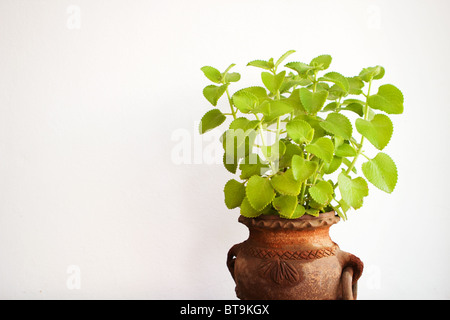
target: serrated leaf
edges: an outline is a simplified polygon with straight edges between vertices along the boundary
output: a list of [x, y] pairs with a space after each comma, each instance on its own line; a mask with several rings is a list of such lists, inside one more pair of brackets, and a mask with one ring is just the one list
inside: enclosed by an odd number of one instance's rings
[[329, 55], [321, 55], [311, 60], [310, 65], [311, 66], [312, 66], [319, 70], [324, 70], [328, 69], [332, 61], [332, 57]]
[[404, 100], [402, 92], [394, 86], [390, 84], [379, 86], [377, 94], [369, 96], [367, 101], [371, 108], [381, 110], [389, 114], [399, 114], [403, 113], [403, 104]]
[[282, 84], [286, 74], [286, 71], [283, 71], [275, 75], [271, 74], [273, 73], [266, 72], [262, 72], [261, 77], [262, 80], [265, 86], [270, 92], [275, 93], [280, 89], [281, 85]]
[[240, 214], [245, 217], [250, 218], [255, 218], [261, 215], [262, 214], [261, 210], [255, 210], [250, 203], [247, 197], [245, 197], [242, 202], [240, 208]]
[[292, 169], [288, 169], [287, 171], [276, 175], [272, 177], [271, 182], [274, 189], [278, 192], [285, 195], [297, 196], [300, 192], [302, 182], [295, 180], [294, 178]]
[[205, 87], [203, 91], [203, 94], [206, 99], [214, 106], [216, 106], [218, 101], [222, 95], [223, 95], [226, 90], [228, 86], [228, 84], [227, 84], [220, 86], [210, 85]]
[[292, 158], [292, 170], [294, 179], [300, 182], [304, 182], [307, 179], [313, 174], [315, 173], [318, 168], [318, 163], [313, 161], [308, 161], [304, 159], [300, 156], [295, 154]]
[[326, 181], [319, 181], [318, 183], [313, 186], [309, 188], [309, 193], [314, 200], [318, 203], [323, 206], [327, 204], [332, 200], [332, 196], [334, 191], [332, 186]]
[[319, 217], [319, 211], [320, 211], [319, 209], [309, 208], [305, 210], [305, 213], [312, 216], [317, 217]]
[[275, 196], [275, 192], [268, 178], [264, 178], [257, 175], [253, 175], [249, 180], [246, 187], [246, 195], [251, 205], [255, 210], [260, 211], [264, 209], [271, 202]]
[[335, 83], [337, 85], [347, 93], [348, 93], [349, 89], [349, 84], [347, 78], [345, 77], [341, 74], [337, 72], [330, 72], [321, 77], [317, 80], [322, 81], [327, 81]]
[[310, 124], [305, 121], [301, 120], [293, 120], [289, 122], [288, 122], [286, 126], [286, 130], [288, 135], [292, 140], [298, 144], [309, 143], [312, 141], [314, 134], [314, 130], [311, 128]]
[[261, 147], [261, 151], [268, 161], [277, 161], [284, 155], [286, 148], [286, 147], [283, 141], [279, 140], [278, 143], [276, 141], [273, 145], [269, 146], [263, 146]]
[[338, 156], [334, 156], [331, 162], [329, 163], [325, 162], [323, 168], [323, 172], [326, 174], [330, 174], [334, 172], [339, 168], [342, 163], [342, 158]]
[[264, 101], [268, 99], [269, 99], [266, 89], [262, 87], [258, 86], [251, 86], [253, 87], [249, 87], [239, 90], [248, 92], [252, 94], [258, 98], [258, 104], [260, 104]]
[[393, 126], [391, 121], [387, 115], [381, 114], [377, 114], [370, 121], [357, 118], [355, 124], [358, 132], [370, 141], [376, 148], [380, 150], [384, 149], [389, 142], [391, 138], [393, 131]]
[[305, 78], [308, 72], [309, 71], [314, 69], [314, 67], [302, 62], [291, 62], [287, 64], [286, 63], [285, 67], [289, 68], [298, 72], [299, 75], [303, 78]]
[[228, 209], [232, 209], [240, 206], [246, 194], [245, 193], [245, 185], [233, 179], [231, 179], [225, 184], [224, 191], [225, 203]]
[[351, 111], [357, 114], [361, 117], [363, 117], [364, 113], [363, 109], [363, 105], [359, 103], [351, 103], [346, 106], [346, 107], [340, 109], [342, 110], [346, 110]]
[[269, 123], [279, 117], [292, 112], [294, 110], [292, 106], [288, 103], [287, 103], [282, 100], [271, 100], [270, 102], [266, 101], [262, 104], [260, 109], [258, 110], [255, 109], [254, 112], [258, 112], [257, 111], [261, 112], [264, 116], [264, 121], [265, 123]]
[[241, 171], [240, 178], [244, 180], [245, 179], [249, 179], [251, 176], [256, 175], [262, 176], [265, 172], [267, 172], [269, 168], [268, 164], [263, 162], [259, 156], [260, 155], [254, 154], [250, 154], [250, 155], [243, 159], [244, 160], [240, 163], [239, 168]]
[[348, 144], [344, 143], [335, 149], [335, 155], [339, 157], [352, 157], [356, 156], [357, 152], [356, 151], [353, 147]]
[[347, 77], [348, 85], [349, 83], [349, 88], [348, 93], [354, 95], [358, 95], [362, 93], [362, 90], [361, 90], [364, 86], [364, 82], [358, 77]]
[[248, 66], [252, 66], [260, 68], [267, 70], [271, 70], [274, 66], [273, 62], [262, 60], [253, 60], [246, 65]]
[[236, 107], [237, 109], [243, 113], [248, 113], [254, 110], [259, 103], [258, 97], [244, 89], [245, 90], [240, 90], [233, 94], [232, 99], [233, 103]]
[[232, 73], [228, 73], [223, 76], [224, 82], [227, 83], [232, 82], [236, 82], [240, 80], [241, 76], [239, 73], [234, 72]]
[[385, 72], [385, 69], [381, 66], [377, 65], [379, 66], [365, 68], [360, 72], [359, 77], [359, 78], [365, 82], [368, 82], [373, 79], [380, 79], [384, 76]]
[[290, 50], [288, 51], [281, 56], [277, 61], [274, 66], [275, 66], [276, 69], [289, 55], [290, 55], [296, 52], [294, 51], [296, 50]]
[[275, 198], [274, 199], [272, 203], [274, 207], [279, 213], [282, 218], [292, 219], [295, 215], [296, 210], [298, 202], [298, 200], [296, 196], [283, 195], [280, 196]]
[[396, 185], [398, 175], [396, 166], [394, 162], [386, 153], [379, 152], [376, 157], [362, 164], [362, 170], [364, 174], [368, 181], [378, 188], [390, 194], [394, 189]]
[[299, 89], [294, 89], [296, 90], [293, 90], [289, 97], [283, 100], [283, 102], [290, 104], [293, 108], [293, 111], [297, 113], [295, 114], [302, 113], [306, 113], [306, 111], [303, 106], [301, 102], [299, 93]]
[[330, 133], [334, 135], [339, 136], [347, 140], [350, 140], [352, 136], [352, 125], [349, 119], [343, 115], [339, 113], [329, 113], [325, 121], [321, 122], [320, 125], [323, 129]]
[[[238, 128], [234, 129], [230, 129], [225, 131], [221, 138], [222, 143], [225, 153], [224, 158], [224, 162], [225, 166], [229, 171], [233, 170], [235, 174], [237, 164], [241, 158], [248, 156], [253, 150], [253, 144], [256, 138], [257, 134], [256, 130], [250, 129], [246, 130]], [[239, 118], [234, 120], [230, 127], [234, 127], [233, 124], [239, 121], [239, 125], [245, 125], [244, 122], [239, 120], [243, 118]], [[248, 125], [251, 129], [252, 122], [246, 119]]]
[[236, 155], [232, 156], [227, 156], [226, 152], [225, 154], [224, 152], [223, 159], [223, 163], [225, 168], [231, 173], [235, 174], [237, 170], [239, 159]]
[[327, 91], [323, 91], [313, 92], [305, 88], [300, 88], [299, 92], [300, 98], [301, 101], [303, 106], [308, 113], [315, 114], [320, 111], [323, 107], [328, 96], [328, 92]]
[[201, 120], [199, 127], [199, 130], [200, 134], [204, 134], [204, 133], [217, 127], [223, 123], [226, 119], [226, 117], [220, 110], [216, 109], [213, 109], [204, 114], [204, 115]]
[[345, 172], [341, 172], [338, 177], [338, 183], [340, 192], [343, 199], [347, 204], [355, 209], [357, 209], [361, 207], [363, 203], [363, 198], [368, 195], [368, 186], [366, 181], [362, 177], [358, 177], [352, 180]]
[[280, 168], [284, 168], [291, 167], [292, 159], [294, 155], [303, 155], [303, 151], [298, 145], [290, 143], [284, 145], [286, 145], [286, 150], [283, 156], [280, 160], [279, 165]]
[[220, 71], [213, 67], [209, 66], [205, 66], [201, 68], [201, 70], [207, 78], [211, 81], [215, 83], [221, 83], [222, 77], [222, 73], [221, 75]]
[[305, 148], [306, 151], [313, 154], [317, 157], [323, 160], [328, 163], [332, 161], [334, 152], [334, 146], [333, 142], [329, 139], [324, 137], [317, 139], [314, 143], [307, 145]]
[[330, 103], [329, 103], [321, 110], [322, 112], [335, 111], [338, 106], [337, 102], [332, 102]]

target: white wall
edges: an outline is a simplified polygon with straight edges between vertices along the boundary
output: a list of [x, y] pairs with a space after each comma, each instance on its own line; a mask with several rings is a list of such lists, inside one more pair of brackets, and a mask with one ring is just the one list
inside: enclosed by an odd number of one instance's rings
[[332, 69], [350, 75], [358, 74], [363, 67], [381, 64], [388, 70], [382, 83], [392, 83], [402, 89], [405, 97], [405, 114], [394, 118], [394, 137], [386, 149], [399, 166], [399, 182], [394, 193], [389, 195], [372, 188], [363, 208], [349, 214], [349, 220], [332, 227], [332, 236], [342, 249], [356, 254], [365, 262], [366, 270], [359, 284], [359, 299], [450, 299], [449, 244], [448, 160], [450, 132], [448, 125], [450, 112], [446, 100], [450, 75], [448, 1], [286, 1], [226, 1], [0, 0], [0, 299], [94, 299], [98, 298], [179, 299], [234, 299], [234, 284], [225, 266], [226, 252], [233, 244], [247, 239], [247, 228], [237, 223], [238, 211], [228, 211], [223, 204], [223, 184], [232, 177], [220, 164], [175, 164], [171, 152], [177, 144], [172, 135], [183, 128], [195, 136], [195, 123], [210, 107], [201, 94], [207, 82], [198, 68], [211, 64], [223, 70], [233, 61], [243, 75], [242, 86], [258, 79], [258, 71], [244, 66], [250, 60], [277, 57], [289, 49], [298, 50], [292, 59], [307, 61], [323, 52], [333, 55]]

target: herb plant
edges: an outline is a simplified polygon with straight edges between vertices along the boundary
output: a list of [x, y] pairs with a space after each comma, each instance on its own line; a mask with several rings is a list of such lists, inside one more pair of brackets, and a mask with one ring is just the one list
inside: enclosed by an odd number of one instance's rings
[[[347, 77], [337, 72], [326, 72], [332, 61], [331, 55], [321, 55], [311, 60], [309, 64], [301, 62], [291, 62], [284, 65], [285, 69], [280, 71], [281, 64], [296, 51], [290, 50], [275, 62], [273, 58], [267, 60], [253, 60], [247, 65], [263, 69], [261, 75], [262, 85], [247, 87], [230, 94], [229, 89], [231, 84], [240, 81], [240, 73], [230, 72], [233, 63], [223, 72], [209, 66], [201, 68], [205, 76], [214, 83], [203, 88], [203, 96], [215, 107], [202, 116], [199, 133], [203, 134], [221, 125], [228, 117], [232, 117], [232, 121], [221, 137], [224, 150], [223, 162], [226, 169], [234, 174], [239, 174], [239, 181], [231, 178], [224, 187], [225, 203], [229, 209], [240, 207], [240, 214], [246, 217], [256, 217], [263, 214], [272, 214], [291, 219], [300, 217], [305, 214], [316, 216], [321, 212], [334, 211], [345, 220], [350, 208], [359, 209], [363, 204], [363, 198], [368, 195], [368, 181], [378, 188], [388, 193], [393, 191], [397, 182], [397, 167], [389, 155], [381, 151], [387, 146], [393, 133], [393, 124], [387, 114], [401, 114], [403, 110], [403, 96], [400, 90], [391, 84], [380, 85], [375, 93], [373, 84], [384, 77], [385, 69], [380, 66], [364, 68], [357, 76]], [[219, 99], [225, 94], [228, 100], [229, 111], [225, 113], [217, 108]], [[373, 157], [367, 155], [363, 148], [368, 142], [379, 152]], [[361, 156], [368, 160], [361, 165], [362, 176], [356, 169], [355, 165]], [[354, 137], [354, 127], [358, 133], [358, 138]]]

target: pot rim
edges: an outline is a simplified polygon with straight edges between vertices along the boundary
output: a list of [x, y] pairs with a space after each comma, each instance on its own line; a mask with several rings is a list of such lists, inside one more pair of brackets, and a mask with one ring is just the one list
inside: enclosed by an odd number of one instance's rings
[[273, 229], [280, 229], [299, 230], [329, 226], [337, 223], [341, 220], [335, 213], [335, 211], [332, 211], [324, 213], [320, 213], [318, 217], [311, 216], [306, 214], [300, 218], [294, 219], [288, 219], [275, 215], [264, 215], [254, 218], [248, 218], [240, 215], [238, 221], [243, 224], [250, 228]]

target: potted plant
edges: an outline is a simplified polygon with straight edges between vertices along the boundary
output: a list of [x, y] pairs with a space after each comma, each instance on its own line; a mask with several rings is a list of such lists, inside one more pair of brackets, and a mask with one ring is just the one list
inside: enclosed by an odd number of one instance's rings
[[[202, 117], [199, 131], [203, 134], [221, 125], [229, 116], [232, 120], [220, 139], [224, 149], [223, 163], [226, 169], [239, 177], [226, 182], [224, 189], [225, 203], [229, 209], [240, 208], [239, 221], [249, 228], [250, 234], [247, 240], [232, 247], [228, 254], [227, 266], [236, 284], [236, 294], [241, 299], [356, 299], [356, 285], [364, 267], [359, 258], [340, 249], [329, 237], [329, 228], [341, 219], [346, 220], [349, 209], [360, 209], [368, 192], [368, 182], [389, 194], [394, 190], [397, 180], [397, 168], [392, 158], [382, 151], [390, 141], [393, 131], [393, 125], [388, 115], [403, 113], [403, 96], [400, 90], [389, 83], [373, 87], [386, 74], [382, 66], [364, 68], [357, 76], [347, 77], [337, 72], [328, 72], [332, 59], [331, 55], [320, 55], [308, 63], [283, 61], [296, 51], [290, 50], [277, 59], [249, 61], [248, 66], [262, 69], [260, 84], [240, 89], [231, 94], [230, 86], [241, 79], [240, 73], [230, 72], [233, 63], [223, 72], [208, 65], [200, 69], [212, 83], [204, 88], [203, 95], [214, 107]], [[224, 112], [217, 107], [219, 99], [226, 95], [229, 111]], [[365, 147], [373, 148], [376, 152], [372, 155], [366, 153]], [[366, 158], [360, 168], [355, 165], [361, 157]]]

